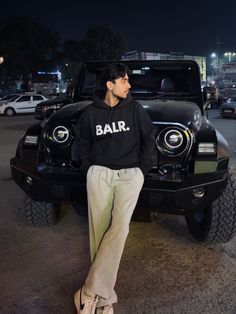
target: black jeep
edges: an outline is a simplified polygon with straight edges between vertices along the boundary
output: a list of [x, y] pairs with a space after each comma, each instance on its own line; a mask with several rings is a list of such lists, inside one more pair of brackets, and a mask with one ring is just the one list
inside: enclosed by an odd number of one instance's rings
[[[153, 156], [154, 166], [145, 178], [144, 184], [138, 203], [138, 207], [146, 210], [185, 215], [187, 224], [191, 233], [200, 241], [211, 243], [225, 242], [231, 239], [236, 230], [236, 183], [229, 169], [229, 152], [228, 145], [225, 139], [212, 125], [204, 115], [207, 105], [213, 99], [207, 99], [207, 95], [201, 92], [200, 75], [198, 65], [193, 61], [172, 61], [125, 61], [130, 70], [131, 95], [140, 102], [147, 111], [151, 118], [156, 131], [156, 150]], [[75, 127], [82, 112], [91, 101], [93, 92], [101, 87], [101, 73], [106, 62], [90, 62], [85, 63], [80, 73], [78, 82], [74, 95], [74, 103], [65, 106], [51, 115], [48, 120], [34, 125], [28, 129], [18, 145], [16, 155], [10, 162], [13, 177], [15, 181], [25, 192], [25, 211], [28, 222], [34, 225], [50, 225], [56, 222], [60, 216], [61, 204], [69, 201], [81, 209], [86, 207], [86, 179], [79, 169], [80, 163], [79, 153], [75, 133]]]

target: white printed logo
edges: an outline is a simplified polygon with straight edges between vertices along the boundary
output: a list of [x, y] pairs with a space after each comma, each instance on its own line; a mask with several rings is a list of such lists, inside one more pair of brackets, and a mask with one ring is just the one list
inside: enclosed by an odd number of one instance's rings
[[116, 122], [112, 122], [111, 125], [107, 124], [103, 125], [105, 126], [100, 125], [96, 125], [96, 134], [97, 136], [102, 135], [104, 135], [108, 133], [112, 133], [123, 132], [130, 131], [130, 128], [125, 126], [125, 122], [123, 121], [118, 121]]

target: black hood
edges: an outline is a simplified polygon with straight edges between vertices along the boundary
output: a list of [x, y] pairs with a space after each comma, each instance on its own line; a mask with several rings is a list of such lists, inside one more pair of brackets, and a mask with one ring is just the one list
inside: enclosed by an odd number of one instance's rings
[[168, 122], [179, 123], [183, 124], [189, 128], [196, 132], [200, 129], [202, 122], [202, 116], [200, 108], [193, 102], [187, 101], [163, 100], [152, 100], [148, 101], [139, 101], [146, 110], [151, 118], [152, 122]]
[[72, 103], [71, 99], [63, 97], [57, 97], [55, 98], [43, 101], [36, 105], [38, 106], [35, 107], [40, 108], [46, 106], [54, 105], [57, 104], [61, 103], [66, 104]]
[[91, 105], [91, 101], [84, 101], [82, 102], [69, 104], [63, 107], [59, 110], [52, 114], [49, 118], [50, 121], [65, 120], [71, 120], [73, 119], [77, 120], [83, 111], [83, 109], [87, 107], [90, 103]]

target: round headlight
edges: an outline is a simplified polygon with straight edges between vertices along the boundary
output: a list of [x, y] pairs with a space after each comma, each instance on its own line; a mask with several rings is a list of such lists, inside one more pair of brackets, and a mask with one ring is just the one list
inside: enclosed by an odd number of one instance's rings
[[183, 128], [179, 126], [174, 126], [172, 127], [168, 127], [161, 130], [157, 137], [156, 142], [156, 144], [160, 152], [165, 155], [170, 156], [180, 156], [184, 154], [190, 147], [192, 141], [191, 140], [191, 135], [189, 131], [185, 128]]
[[53, 138], [55, 142], [60, 143], [64, 143], [68, 140], [70, 133], [68, 129], [64, 126], [57, 126], [53, 131]]
[[170, 130], [164, 135], [164, 139], [166, 146], [167, 146], [172, 149], [175, 149], [181, 146], [183, 142], [183, 135], [177, 130]]

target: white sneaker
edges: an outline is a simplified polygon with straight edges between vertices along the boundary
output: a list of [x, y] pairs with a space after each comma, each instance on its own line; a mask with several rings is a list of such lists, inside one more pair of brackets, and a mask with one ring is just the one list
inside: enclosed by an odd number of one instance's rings
[[75, 293], [74, 298], [75, 305], [77, 310], [77, 314], [95, 314], [96, 306], [96, 305], [98, 301], [98, 296], [94, 295], [90, 294], [92, 295], [87, 294], [84, 290], [84, 288], [81, 288]]
[[98, 307], [96, 310], [96, 314], [112, 314], [114, 313], [113, 308], [113, 306], [111, 305], [106, 305], [108, 306]]

